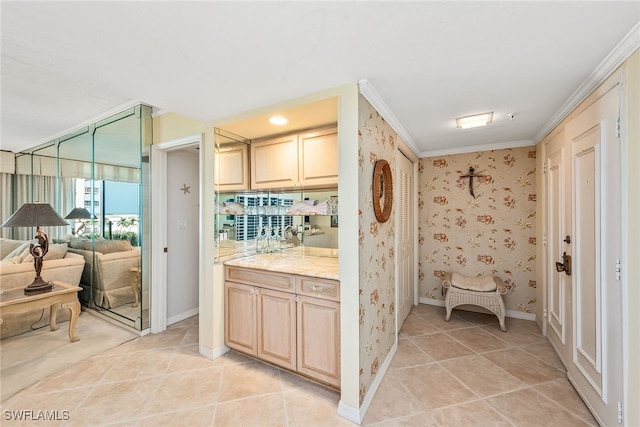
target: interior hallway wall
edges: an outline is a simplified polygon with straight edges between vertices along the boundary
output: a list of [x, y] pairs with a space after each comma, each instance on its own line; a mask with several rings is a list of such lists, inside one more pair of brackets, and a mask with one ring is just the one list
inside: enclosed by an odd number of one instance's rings
[[[446, 272], [454, 271], [472, 277], [495, 275], [503, 280], [508, 290], [504, 298], [507, 310], [535, 314], [536, 262], [536, 152], [534, 146], [526, 147], [433, 157], [420, 159], [418, 167], [419, 174], [418, 219], [419, 283], [421, 298], [444, 300], [441, 290], [441, 279]], [[473, 187], [475, 198], [469, 192], [469, 178], [459, 178], [468, 174], [470, 166], [483, 177], [473, 178]]]
[[174, 323], [197, 313], [199, 305], [199, 207], [198, 203], [199, 187], [199, 158], [197, 152], [182, 150], [169, 152], [167, 156], [167, 239], [169, 251], [167, 261], [167, 324]]
[[359, 322], [360, 330], [360, 403], [361, 405], [382, 364], [395, 343], [395, 243], [394, 214], [392, 210], [389, 222], [381, 223], [375, 218], [372, 202], [372, 181], [374, 166], [377, 160], [383, 159], [388, 161], [392, 171], [395, 170], [395, 161], [397, 134], [366, 99], [360, 95], [359, 104], [359, 214], [360, 290]]

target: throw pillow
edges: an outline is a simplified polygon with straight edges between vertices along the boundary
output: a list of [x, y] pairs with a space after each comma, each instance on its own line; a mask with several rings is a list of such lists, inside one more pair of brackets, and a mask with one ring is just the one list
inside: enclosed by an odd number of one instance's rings
[[[66, 256], [68, 247], [66, 244], [50, 244], [47, 253], [42, 260], [46, 261], [50, 261], [58, 259], [62, 259]], [[25, 256], [21, 259], [23, 263], [29, 262], [33, 262], [33, 257], [30, 253], [28, 248]]]
[[13, 251], [4, 257], [7, 258], [12, 258], [16, 256], [20, 256], [22, 258], [21, 259], [29, 253], [30, 244], [36, 242], [36, 240], [30, 240], [26, 241], [21, 241], [21, 244]]
[[100, 241], [95, 241], [95, 248], [96, 252], [100, 252], [104, 254], [127, 251], [131, 251], [132, 247], [130, 241], [126, 240], [104, 240]]

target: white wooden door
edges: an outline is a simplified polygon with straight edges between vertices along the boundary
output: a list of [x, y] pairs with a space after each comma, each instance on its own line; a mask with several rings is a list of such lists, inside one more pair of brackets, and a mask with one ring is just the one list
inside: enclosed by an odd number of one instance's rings
[[622, 420], [619, 414], [623, 399], [622, 328], [622, 286], [619, 271], [622, 252], [621, 179], [621, 155], [620, 140], [617, 130], [620, 101], [620, 90], [618, 85], [605, 94], [567, 124], [565, 130], [571, 153], [572, 211], [572, 244], [573, 270], [572, 274], [573, 338], [571, 345], [571, 362], [567, 365], [569, 378], [590, 407], [601, 424], [608, 426], [619, 425]]
[[558, 272], [555, 267], [555, 263], [561, 261], [563, 252], [571, 253], [570, 238], [571, 229], [570, 214], [570, 200], [571, 190], [569, 170], [570, 162], [564, 142], [565, 132], [561, 132], [545, 145], [545, 186], [546, 204], [545, 257], [547, 261], [546, 276], [546, 332], [547, 336], [566, 366], [571, 359], [571, 277], [562, 272]]
[[397, 238], [396, 270], [397, 294], [397, 330], [399, 330], [412, 309], [414, 302], [414, 247], [413, 202], [413, 164], [405, 155], [397, 150], [396, 161], [396, 181], [395, 186], [397, 195], [396, 223], [395, 229]]

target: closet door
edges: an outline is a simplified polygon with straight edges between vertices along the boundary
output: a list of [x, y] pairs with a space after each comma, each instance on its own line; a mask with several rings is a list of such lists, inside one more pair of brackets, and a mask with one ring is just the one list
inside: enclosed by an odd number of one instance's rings
[[397, 288], [397, 330], [399, 331], [414, 305], [415, 291], [414, 264], [414, 232], [413, 207], [414, 203], [413, 196], [413, 163], [401, 152], [397, 150], [396, 159], [395, 189], [397, 202], [396, 219], [397, 252], [396, 266]]
[[613, 426], [621, 423], [623, 394], [622, 349], [622, 284], [619, 271], [622, 252], [621, 177], [621, 142], [617, 129], [620, 101], [620, 87], [616, 85], [568, 123], [565, 128], [566, 140], [571, 151], [572, 215], [572, 303], [573, 339], [571, 343], [571, 360], [567, 367], [569, 378], [583, 398], [593, 410], [596, 417], [602, 425]]
[[546, 214], [545, 257], [549, 262], [546, 271], [546, 334], [566, 366], [571, 359], [571, 277], [555, 269], [555, 262], [562, 260], [563, 253], [571, 251], [571, 243], [570, 200], [571, 190], [569, 170], [570, 163], [564, 145], [565, 132], [561, 132], [545, 145], [545, 159], [544, 170], [545, 176]]

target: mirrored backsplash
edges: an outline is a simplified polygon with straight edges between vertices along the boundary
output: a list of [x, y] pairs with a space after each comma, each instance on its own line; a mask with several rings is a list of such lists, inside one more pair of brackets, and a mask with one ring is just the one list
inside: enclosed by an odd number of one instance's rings
[[[215, 238], [216, 242], [216, 263], [237, 257], [261, 253], [285, 251], [303, 254], [312, 250], [307, 248], [321, 248], [329, 250], [315, 251], [317, 256], [337, 256], [338, 240], [338, 189], [326, 190], [274, 192], [262, 191], [250, 192], [222, 193], [217, 195], [216, 204]], [[293, 252], [292, 248], [300, 248]]]

